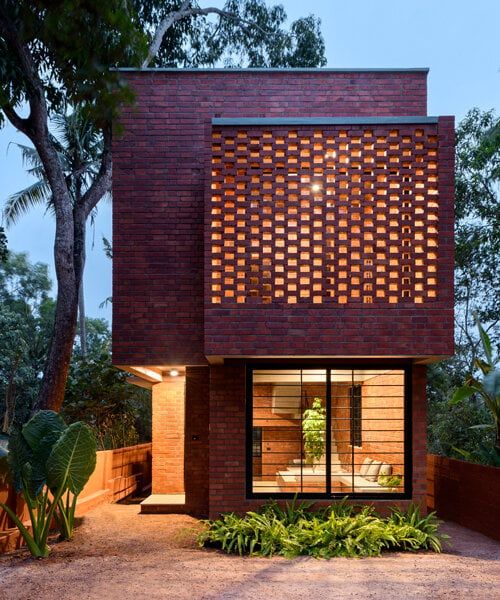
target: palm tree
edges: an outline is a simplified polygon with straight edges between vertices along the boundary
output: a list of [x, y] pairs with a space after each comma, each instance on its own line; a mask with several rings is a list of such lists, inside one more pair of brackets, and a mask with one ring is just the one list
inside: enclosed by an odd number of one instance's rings
[[[102, 136], [82, 109], [76, 109], [70, 114], [57, 114], [51, 119], [55, 130], [51, 137], [56, 150], [65, 175], [67, 185], [73, 201], [73, 205], [77, 204], [98, 174], [103, 147]], [[37, 179], [33, 184], [12, 195], [7, 199], [3, 212], [4, 223], [8, 227], [16, 223], [21, 216], [37, 205], [44, 205], [48, 211], [54, 214], [54, 204], [51, 191], [40, 156], [35, 148], [21, 144], [16, 144], [21, 151], [24, 165], [29, 175]], [[85, 357], [87, 350], [83, 282], [82, 278], [78, 295], [79, 331], [81, 351]], [[85, 261], [85, 238], [83, 244], [83, 268]], [[95, 217], [96, 208], [91, 215], [91, 223]]]

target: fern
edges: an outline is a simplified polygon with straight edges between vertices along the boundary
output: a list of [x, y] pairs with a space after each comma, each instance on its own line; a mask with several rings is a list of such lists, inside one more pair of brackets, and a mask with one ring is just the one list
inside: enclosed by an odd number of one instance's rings
[[199, 546], [214, 546], [230, 554], [270, 556], [279, 555], [289, 558], [303, 555], [318, 558], [379, 556], [382, 551], [407, 551], [430, 550], [440, 553], [445, 535], [438, 533], [439, 523], [434, 514], [422, 515], [418, 506], [412, 505], [405, 511], [396, 507], [392, 509], [388, 517], [380, 517], [371, 506], [355, 506], [348, 504], [347, 500], [314, 511], [310, 502], [297, 502], [296, 497], [291, 503], [286, 502], [283, 508], [275, 501], [270, 501], [259, 510], [247, 512], [243, 518], [233, 513], [225, 513], [219, 520], [205, 521], [206, 527], [199, 537]]

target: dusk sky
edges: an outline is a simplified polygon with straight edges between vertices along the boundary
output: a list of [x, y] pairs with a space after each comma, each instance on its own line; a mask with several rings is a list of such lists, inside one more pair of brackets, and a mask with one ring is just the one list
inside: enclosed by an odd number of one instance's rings
[[[312, 13], [321, 18], [329, 67], [355, 68], [364, 67], [429, 67], [428, 92], [428, 115], [455, 115], [458, 123], [471, 107], [500, 110], [500, 48], [498, 26], [500, 22], [500, 0], [476, 0], [472, 2], [464, 0], [360, 0], [349, 3], [332, 0], [284, 0], [283, 4], [291, 20]], [[100, 205], [94, 228], [90, 228], [88, 237], [89, 243], [85, 280], [86, 305], [88, 316], [111, 319], [111, 307], [99, 308], [99, 304], [111, 294], [111, 264], [102, 251], [102, 235], [111, 239], [111, 207], [109, 203]], [[31, 261], [48, 263], [54, 280], [52, 250], [54, 227], [52, 217], [40, 209], [31, 212], [7, 231], [10, 250], [28, 252]], [[9, 126], [0, 132], [0, 202], [13, 193], [33, 182], [25, 174], [18, 149], [14, 146], [8, 147], [10, 142], [28, 143], [26, 139]], [[224, 1], [200, 1], [201, 6], [211, 5], [222, 6]]]

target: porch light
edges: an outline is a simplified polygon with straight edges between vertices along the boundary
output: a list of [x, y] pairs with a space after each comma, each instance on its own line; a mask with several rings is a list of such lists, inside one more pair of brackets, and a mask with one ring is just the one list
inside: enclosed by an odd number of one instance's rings
[[177, 377], [179, 375], [179, 371], [176, 369], [172, 369], [169, 371], [169, 375], [172, 377]]

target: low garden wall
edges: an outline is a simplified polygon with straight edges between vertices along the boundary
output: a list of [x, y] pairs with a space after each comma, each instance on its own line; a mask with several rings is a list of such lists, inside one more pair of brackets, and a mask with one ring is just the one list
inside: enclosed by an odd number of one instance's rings
[[496, 539], [500, 541], [500, 520], [498, 516], [498, 509], [500, 497], [500, 468], [480, 465], [431, 454], [427, 458], [427, 505], [430, 510], [435, 510], [438, 516], [443, 519], [447, 519]]
[[[106, 502], [110, 503], [118, 501], [133, 493], [141, 494], [151, 487], [151, 444], [147, 443], [118, 449], [101, 451], [97, 452], [97, 461], [95, 470], [78, 499], [76, 514], [77, 518], [99, 504]], [[27, 525], [29, 517], [22, 498], [13, 490], [8, 473], [7, 458], [3, 456], [0, 460], [0, 501], [16, 511]], [[0, 509], [0, 553], [12, 550], [22, 545], [22, 538], [5, 512]]]

